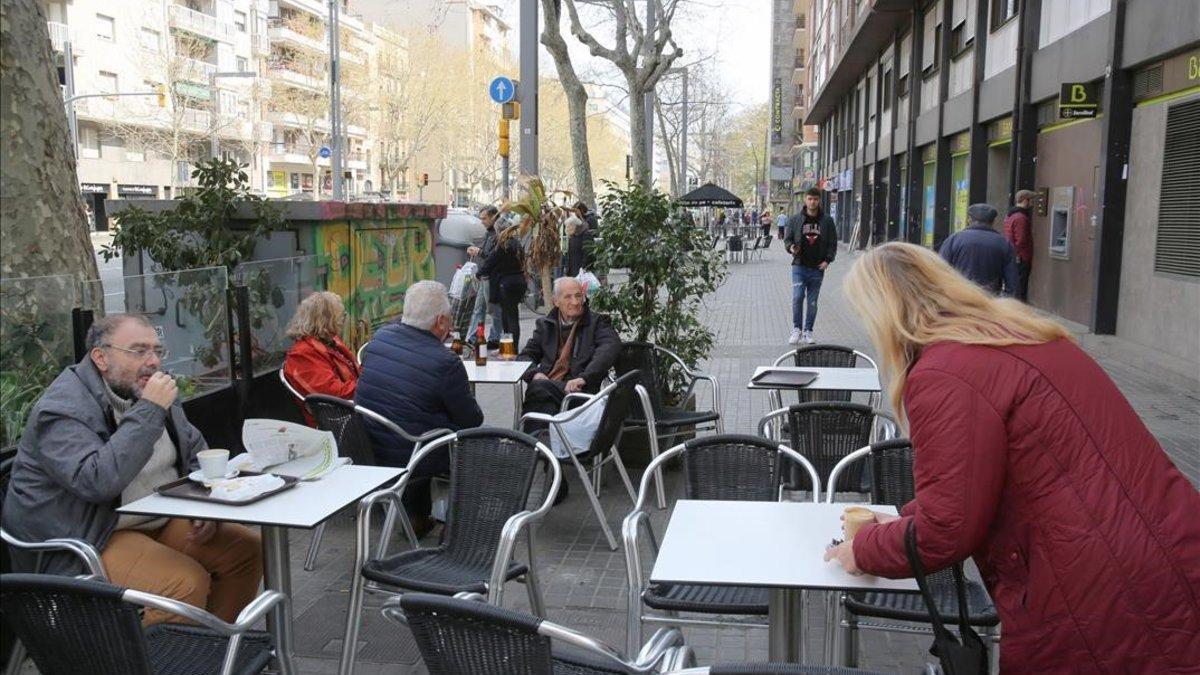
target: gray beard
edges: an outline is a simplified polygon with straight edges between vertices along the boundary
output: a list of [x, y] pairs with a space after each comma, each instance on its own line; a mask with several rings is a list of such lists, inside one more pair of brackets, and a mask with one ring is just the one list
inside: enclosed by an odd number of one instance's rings
[[136, 402], [138, 397], [131, 388], [121, 385], [113, 384], [109, 384], [109, 387], [115, 395], [130, 402]]

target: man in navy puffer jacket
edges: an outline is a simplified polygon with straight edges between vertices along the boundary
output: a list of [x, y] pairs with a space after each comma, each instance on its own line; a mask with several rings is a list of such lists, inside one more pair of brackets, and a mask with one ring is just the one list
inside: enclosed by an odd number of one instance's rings
[[[439, 428], [458, 430], [480, 426], [484, 415], [471, 393], [466, 372], [458, 357], [443, 345], [452, 325], [450, 305], [445, 287], [436, 281], [419, 281], [406, 291], [402, 321], [381, 328], [367, 345], [363, 358], [363, 370], [356, 389], [356, 403], [392, 420], [410, 434], [417, 435]], [[405, 491], [403, 500], [416, 532], [426, 531], [433, 525], [430, 519], [429, 477], [449, 471], [448, 449], [444, 448], [422, 461]], [[382, 465], [407, 466], [412, 450], [412, 444], [368, 422], [376, 457]]]

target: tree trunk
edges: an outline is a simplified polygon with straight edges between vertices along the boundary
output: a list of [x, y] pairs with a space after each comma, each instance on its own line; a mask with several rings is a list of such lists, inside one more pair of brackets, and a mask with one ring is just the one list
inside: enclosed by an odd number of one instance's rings
[[571, 62], [569, 51], [560, 31], [560, 17], [556, 0], [541, 0], [545, 26], [540, 40], [553, 57], [560, 82], [568, 103], [569, 136], [571, 144], [577, 194], [579, 200], [595, 208], [595, 197], [587, 134], [587, 114], [586, 107], [588, 95]]
[[645, 115], [646, 111], [644, 93], [635, 85], [635, 77], [625, 74], [630, 94], [628, 98], [629, 105], [631, 156], [635, 181], [648, 188], [650, 187], [652, 174], [651, 167], [651, 159], [646, 152], [645, 136], [646, 132]]
[[679, 197], [683, 195], [684, 191], [683, 187], [678, 185], [678, 164], [677, 153], [671, 135], [668, 131], [667, 119], [662, 108], [661, 101], [656, 97], [655, 102], [655, 110], [664, 149], [668, 164], [670, 190], [672, 195]]
[[98, 279], [94, 250], [90, 238], [57, 74], [52, 58], [46, 20], [39, 0], [4, 0], [0, 23], [0, 154], [5, 159], [0, 191], [0, 278], [72, 274], [83, 280]]

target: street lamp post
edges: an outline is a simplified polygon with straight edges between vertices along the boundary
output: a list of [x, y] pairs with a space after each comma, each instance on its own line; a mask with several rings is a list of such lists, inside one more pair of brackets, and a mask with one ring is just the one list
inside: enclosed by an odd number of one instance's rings
[[219, 157], [220, 145], [218, 129], [221, 122], [221, 98], [215, 82], [219, 78], [249, 78], [256, 77], [257, 73], [250, 71], [229, 71], [227, 72], [214, 72], [209, 75], [209, 88], [210, 94], [213, 98], [213, 117], [210, 134], [210, 154], [214, 159]]
[[331, 151], [332, 195], [334, 200], [344, 200], [343, 169], [343, 137], [341, 111], [340, 78], [340, 0], [329, 0], [330, 88]]

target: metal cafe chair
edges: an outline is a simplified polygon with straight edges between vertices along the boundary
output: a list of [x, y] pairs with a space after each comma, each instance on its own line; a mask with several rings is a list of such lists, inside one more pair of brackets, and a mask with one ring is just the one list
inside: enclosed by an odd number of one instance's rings
[[[533, 526], [550, 510], [561, 481], [561, 465], [549, 448], [527, 435], [509, 429], [479, 428], [448, 434], [414, 452], [396, 487], [383, 489], [364, 497], [359, 503], [354, 575], [339, 674], [352, 674], [367, 581], [378, 584], [381, 592], [393, 595], [411, 591], [449, 595], [464, 593], [485, 593], [489, 604], [502, 605], [505, 582], [513, 580], [524, 581], [534, 614], [545, 615], [536, 572]], [[449, 451], [450, 493], [445, 526], [437, 546], [371, 557], [371, 515], [374, 505], [387, 500], [397, 510], [403, 510], [400, 499], [415, 470], [435, 452]], [[542, 504], [533, 511], [527, 507], [538, 461], [547, 461], [550, 482]], [[522, 530], [526, 536], [528, 563], [518, 563], [513, 558], [513, 549]]]
[[[814, 504], [820, 500], [820, 479], [812, 465], [802, 456], [787, 446], [760, 437], [730, 434], [696, 438], [665, 451], [652, 461], [643, 475], [634, 509], [624, 520], [622, 530], [628, 580], [627, 615], [627, 649], [631, 652], [640, 644], [643, 624], [768, 627], [761, 618], [768, 616], [769, 589], [762, 587], [722, 586], [683, 584], [650, 584], [645, 580], [641, 545], [644, 528], [651, 552], [657, 555], [658, 543], [650, 524], [647, 504], [650, 479], [660, 465], [679, 455], [683, 464], [684, 499], [743, 501], [781, 501], [785, 465], [798, 464], [806, 470], [815, 489], [812, 496]], [[679, 613], [714, 615], [722, 618], [690, 618]], [[731, 615], [749, 618], [736, 620], [723, 618]], [[647, 612], [646, 608], [664, 613]]]
[[658, 673], [691, 662], [691, 652], [683, 644], [683, 636], [677, 628], [660, 629], [641, 649], [636, 658], [625, 658], [616, 649], [587, 635], [536, 616], [489, 605], [464, 596], [450, 597], [417, 593], [411, 593], [388, 601], [382, 610], [385, 617], [409, 627], [421, 652], [425, 667], [434, 675], [598, 675]]
[[[720, 385], [715, 377], [692, 369], [674, 352], [649, 342], [625, 342], [613, 367], [618, 376], [634, 370], [640, 371], [642, 389], [638, 392], [643, 404], [641, 414], [636, 408], [623, 427], [625, 431], [646, 430], [652, 461], [658, 454], [658, 441], [664, 438], [673, 439], [682, 431], [690, 430], [697, 433], [703, 429], [711, 429], [720, 435], [723, 431]], [[698, 381], [707, 381], [711, 387], [713, 402], [712, 410], [691, 410], [667, 405], [665, 401], [668, 387], [669, 369], [679, 367], [687, 386], [680, 400], [686, 402], [692, 398]], [[661, 469], [656, 469], [657, 501], [659, 509], [665, 508], [666, 504]], [[670, 364], [664, 367], [663, 362]]]
[[[635, 370], [627, 373], [595, 394], [569, 394], [563, 403], [563, 411], [555, 415], [528, 413], [522, 417], [522, 424], [527, 420], [547, 423], [552, 433], [556, 434], [566, 455], [561, 461], [570, 460], [583, 483], [583, 487], [611, 550], [617, 550], [617, 543], [605, 516], [598, 497], [600, 473], [605, 463], [612, 461], [632, 501], [636, 496], [629, 475], [617, 449], [624, 424], [635, 398], [639, 372]], [[586, 442], [577, 445], [569, 436], [567, 430], [569, 424], [587, 413], [596, 406], [604, 406], [596, 429]], [[572, 400], [583, 400], [582, 405], [572, 409], [566, 409]], [[591, 468], [585, 468], [590, 462]]]
[[[864, 629], [893, 632], [933, 634], [929, 627], [911, 624], [930, 624], [930, 615], [921, 594], [882, 592], [840, 594], [827, 608], [826, 657], [831, 666], [834, 658], [849, 666], [856, 666], [858, 657], [858, 629]], [[873, 474], [872, 503], [891, 505], [900, 508], [915, 498], [913, 470], [913, 448], [909, 439], [899, 438], [874, 443], [847, 455], [832, 470], [830, 480], [835, 481], [855, 464], [865, 460], [871, 465]], [[967, 579], [968, 622], [973, 626], [981, 628], [984, 638], [999, 644], [999, 617], [985, 588], [978, 581]], [[958, 605], [956, 585], [950, 568], [927, 575], [930, 589], [938, 605], [939, 614], [947, 621], [957, 621]], [[998, 672], [998, 648], [991, 649], [992, 669]], [[880, 622], [860, 620], [863, 618], [884, 620]]]
[[[116, 586], [101, 580], [37, 574], [7, 574], [0, 577], [3, 622], [21, 639], [42, 675], [73, 675], [77, 673], [108, 675], [219, 673], [223, 675], [250, 675], [264, 671], [275, 652], [270, 635], [250, 629], [271, 610], [282, 603], [287, 611], [288, 597], [276, 591], [265, 591], [245, 607], [233, 623], [228, 623], [206, 611], [174, 599]], [[151, 608], [167, 612], [199, 625], [159, 624], [143, 629], [137, 608]]]
[[[877, 363], [868, 355], [852, 348], [833, 344], [813, 344], [799, 346], [779, 356], [773, 363], [773, 368], [783, 365], [790, 359], [795, 367], [814, 367], [853, 368], [867, 366], [878, 371]], [[798, 402], [823, 401], [851, 401], [853, 392], [845, 391], [830, 391], [803, 389], [797, 390]], [[783, 408], [782, 399], [779, 390], [770, 390], [772, 408]], [[873, 393], [868, 401], [868, 405], [878, 405]]]

